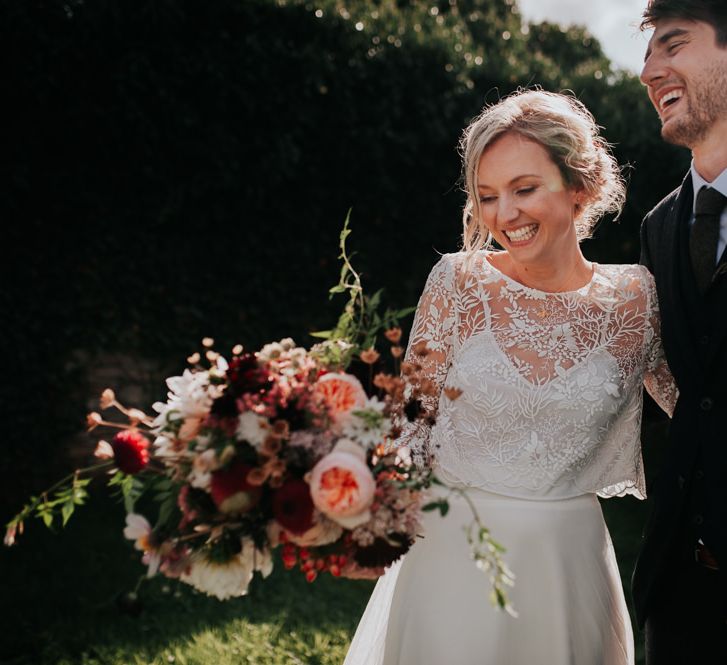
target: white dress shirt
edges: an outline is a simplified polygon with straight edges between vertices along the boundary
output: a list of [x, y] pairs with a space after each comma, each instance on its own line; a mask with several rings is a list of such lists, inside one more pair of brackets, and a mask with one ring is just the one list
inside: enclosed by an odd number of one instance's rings
[[[696, 198], [698, 193], [703, 186], [708, 186], [714, 188], [722, 194], [727, 197], [727, 167], [711, 182], [706, 181], [697, 171], [692, 160], [691, 169], [691, 173], [694, 196], [692, 215], [690, 223], [694, 223], [694, 212], [696, 205]], [[727, 208], [721, 213], [720, 224], [720, 231], [717, 250], [716, 262], [718, 262], [727, 244]]]

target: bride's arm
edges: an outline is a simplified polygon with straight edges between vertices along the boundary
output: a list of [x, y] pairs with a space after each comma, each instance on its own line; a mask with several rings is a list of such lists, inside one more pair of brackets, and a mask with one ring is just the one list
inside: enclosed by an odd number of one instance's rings
[[[411, 388], [407, 397], [411, 401], [402, 415], [402, 431], [396, 442], [397, 446], [409, 447], [414, 462], [419, 468], [430, 463], [433, 451], [430, 446], [431, 428], [436, 417], [441, 393], [451, 360], [452, 342], [456, 329], [456, 320], [454, 303], [454, 269], [451, 256], [444, 255], [430, 273], [417, 307], [404, 360], [403, 373], [411, 370], [416, 378], [414, 387], [416, 393], [412, 401]], [[426, 417], [411, 418], [418, 405]], [[414, 403], [417, 398], [419, 404]]]
[[646, 279], [646, 287], [648, 302], [648, 320], [651, 334], [647, 337], [648, 342], [646, 347], [644, 381], [644, 385], [651, 396], [668, 415], [672, 416], [679, 393], [677, 387], [666, 360], [661, 339], [661, 327], [659, 307], [653, 276], [645, 269]]

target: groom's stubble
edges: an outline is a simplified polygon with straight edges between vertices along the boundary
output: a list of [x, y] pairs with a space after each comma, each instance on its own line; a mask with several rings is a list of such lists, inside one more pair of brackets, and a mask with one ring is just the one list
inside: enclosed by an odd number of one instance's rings
[[704, 140], [712, 127], [727, 114], [727, 70], [723, 60], [712, 63], [703, 70], [698, 77], [692, 78], [688, 83], [689, 88], [686, 97], [686, 108], [683, 114], [662, 125], [662, 138], [671, 143], [689, 148], [693, 148]]

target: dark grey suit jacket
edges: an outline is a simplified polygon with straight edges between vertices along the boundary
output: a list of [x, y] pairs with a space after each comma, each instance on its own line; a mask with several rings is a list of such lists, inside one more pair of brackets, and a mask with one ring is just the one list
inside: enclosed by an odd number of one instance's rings
[[639, 625], [643, 626], [656, 589], [669, 584], [670, 567], [679, 557], [690, 556], [697, 538], [701, 538], [720, 562], [723, 572], [727, 566], [727, 273], [724, 255], [714, 281], [704, 297], [699, 294], [691, 268], [688, 246], [689, 220], [692, 214], [693, 196], [691, 178], [689, 173], [680, 187], [666, 197], [646, 216], [641, 229], [642, 263], [650, 269], [655, 278], [661, 314], [661, 331], [666, 357], [679, 389], [679, 397], [670, 427], [668, 450], [654, 486], [650, 490], [654, 499], [654, 509], [645, 530], [642, 550], [634, 573], [632, 589]]

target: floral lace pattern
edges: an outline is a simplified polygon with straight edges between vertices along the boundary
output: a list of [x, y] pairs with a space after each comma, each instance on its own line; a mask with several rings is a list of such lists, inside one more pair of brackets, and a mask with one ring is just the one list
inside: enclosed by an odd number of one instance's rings
[[[509, 278], [494, 267], [482, 251], [466, 274], [463, 253], [444, 255], [431, 271], [419, 303], [406, 354], [411, 361], [414, 345], [424, 340], [431, 352], [422, 360], [425, 375], [438, 385], [439, 394], [425, 399], [423, 406], [437, 419], [433, 427], [406, 425], [401, 438], [409, 445], [418, 464], [433, 463], [440, 478], [452, 484], [475, 487], [512, 496], [559, 499], [594, 491], [603, 497], [627, 494], [646, 496], [640, 445], [642, 384], [670, 415], [678, 395], [661, 348], [656, 294], [651, 273], [639, 265], [595, 265], [591, 282], [575, 292], [548, 293], [531, 289]], [[461, 390], [460, 397], [452, 399], [442, 390], [445, 386]]]

